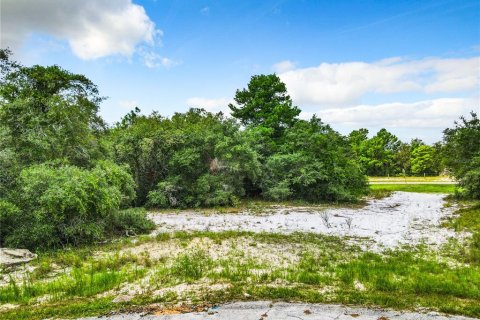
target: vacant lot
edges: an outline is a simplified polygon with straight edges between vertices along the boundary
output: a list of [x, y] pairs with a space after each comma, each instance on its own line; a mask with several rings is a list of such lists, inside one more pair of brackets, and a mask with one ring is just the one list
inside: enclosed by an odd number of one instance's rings
[[159, 227], [151, 236], [131, 237], [118, 242], [72, 250], [63, 250], [41, 254], [37, 260], [16, 270], [3, 270], [0, 282], [0, 310], [2, 319], [38, 319], [52, 317], [76, 317], [102, 314], [112, 311], [161, 313], [167, 308], [183, 306], [181, 310], [206, 310], [214, 304], [242, 300], [301, 301], [311, 303], [337, 303], [422, 311], [429, 310], [480, 317], [480, 268], [477, 254], [469, 236], [478, 222], [470, 209], [474, 204], [458, 204], [466, 207], [456, 214], [457, 205], [445, 202], [442, 194], [424, 194], [397, 192], [386, 198], [368, 200], [365, 206], [340, 207], [313, 206], [263, 206], [261, 210], [241, 210], [237, 213], [205, 212], [163, 212], [150, 214]]

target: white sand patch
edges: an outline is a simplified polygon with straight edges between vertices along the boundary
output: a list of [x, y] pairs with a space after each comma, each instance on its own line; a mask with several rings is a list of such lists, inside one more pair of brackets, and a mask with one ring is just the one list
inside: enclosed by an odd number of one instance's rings
[[318, 233], [338, 236], [363, 237], [370, 239], [372, 243], [370, 249], [392, 248], [402, 244], [408, 244], [413, 245], [422, 242], [432, 245], [437, 245], [445, 242], [448, 238], [456, 235], [453, 230], [446, 229], [439, 226], [442, 219], [452, 215], [454, 207], [444, 207], [444, 194], [436, 194], [401, 192], [395, 192], [389, 197], [378, 200], [370, 200], [364, 208], [335, 208], [321, 209], [315, 208], [298, 210], [294, 207], [286, 207], [273, 210], [264, 215], [254, 215], [247, 212], [235, 214], [212, 214], [206, 215], [194, 212], [182, 213], [151, 213], [150, 216], [158, 226], [157, 232], [164, 232], [182, 230], [201, 231], [199, 230], [220, 231], [231, 230], [261, 232], [292, 233], [296, 231]]

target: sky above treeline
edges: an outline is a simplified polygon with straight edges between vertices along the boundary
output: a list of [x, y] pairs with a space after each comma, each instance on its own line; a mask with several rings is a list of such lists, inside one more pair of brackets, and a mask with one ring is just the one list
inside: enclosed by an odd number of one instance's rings
[[99, 86], [101, 94], [109, 98], [102, 104], [100, 113], [111, 125], [137, 105], [145, 115], [155, 110], [166, 117], [191, 107], [201, 107], [209, 111], [229, 113], [228, 103], [232, 102], [235, 90], [246, 86], [251, 76], [276, 72], [286, 84], [293, 101], [302, 111], [301, 117], [306, 119], [315, 114], [344, 135], [357, 128], [367, 128], [372, 134], [384, 127], [405, 141], [418, 137], [429, 143], [440, 140], [444, 129], [461, 116], [480, 111], [480, 0], [428, 1], [300, 1], [236, 1], [90, 0], [74, 1], [52, 0], [0, 0], [0, 46], [12, 48], [16, 59], [24, 64], [59, 65], [72, 72], [84, 74]]

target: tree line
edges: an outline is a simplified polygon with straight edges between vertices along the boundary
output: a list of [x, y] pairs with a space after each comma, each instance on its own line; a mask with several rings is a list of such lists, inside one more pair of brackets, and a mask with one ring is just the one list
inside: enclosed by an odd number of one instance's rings
[[294, 106], [285, 86], [275, 74], [253, 76], [245, 89], [236, 90], [231, 117], [194, 109], [165, 118], [156, 112], [143, 116], [138, 109], [132, 110], [113, 126], [107, 126], [98, 114], [102, 98], [96, 85], [84, 76], [72, 73], [57, 66], [24, 66], [12, 60], [10, 50], [0, 50], [0, 246], [18, 246], [38, 249], [97, 242], [115, 234], [134, 234], [149, 231], [154, 227], [140, 207], [177, 208], [237, 205], [241, 199], [254, 198], [277, 201], [288, 200], [302, 200], [312, 202], [355, 201], [369, 192], [366, 175], [435, 174], [447, 170], [461, 181], [465, 195], [479, 198], [480, 176], [480, 123], [475, 113], [470, 119], [463, 118], [451, 129], [444, 130], [444, 141], [431, 147], [417, 139], [406, 145], [384, 129], [370, 139], [366, 129], [355, 130], [348, 136], [342, 135], [315, 116], [308, 120], [299, 119], [300, 108]]

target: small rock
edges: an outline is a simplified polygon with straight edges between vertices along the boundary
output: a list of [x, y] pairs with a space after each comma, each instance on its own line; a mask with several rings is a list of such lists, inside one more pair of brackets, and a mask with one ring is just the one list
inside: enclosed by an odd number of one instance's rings
[[355, 280], [354, 283], [354, 288], [359, 291], [365, 291], [366, 289], [364, 285], [360, 282], [357, 280]]
[[252, 296], [251, 295], [247, 293], [244, 293], [244, 297], [248, 298]]
[[38, 257], [33, 253], [26, 249], [18, 249], [0, 248], [0, 265], [8, 266], [14, 266], [20, 264], [26, 263]]
[[115, 303], [120, 303], [127, 302], [131, 300], [132, 300], [133, 297], [129, 295], [121, 295], [117, 296], [112, 302]]

